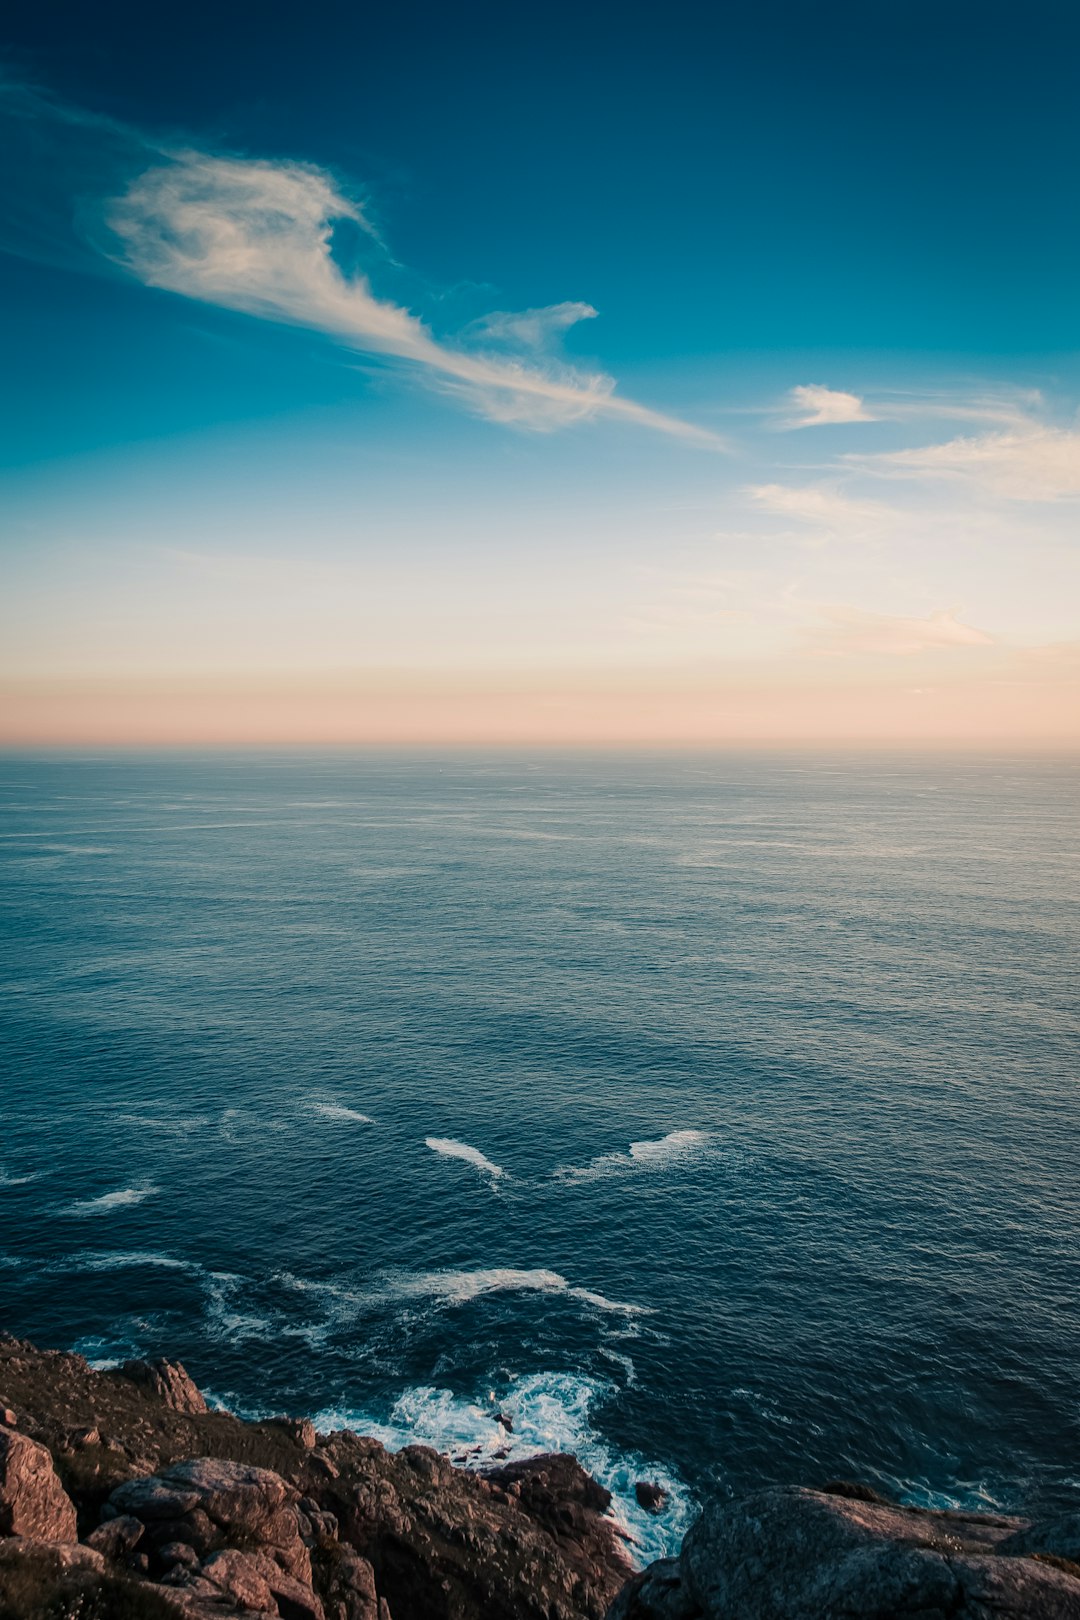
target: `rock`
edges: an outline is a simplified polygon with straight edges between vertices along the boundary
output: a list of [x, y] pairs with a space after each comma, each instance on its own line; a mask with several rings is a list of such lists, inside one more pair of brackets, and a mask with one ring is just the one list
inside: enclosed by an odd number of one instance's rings
[[171, 1569], [176, 1567], [195, 1568], [199, 1565], [198, 1555], [193, 1547], [183, 1542], [174, 1541], [165, 1543], [157, 1549], [157, 1558], [164, 1569]]
[[234, 1549], [224, 1549], [211, 1555], [202, 1566], [202, 1574], [241, 1609], [275, 1613], [277, 1606], [265, 1577], [252, 1556]]
[[0, 1406], [0, 1425], [12, 1428], [17, 1428], [17, 1417], [15, 1411], [8, 1407]]
[[213, 1554], [203, 1562], [201, 1573], [243, 1609], [285, 1614], [292, 1620], [324, 1620], [323, 1604], [307, 1583], [300, 1582], [282, 1570], [270, 1559], [259, 1553], [225, 1549]]
[[47, 1558], [56, 1568], [67, 1570], [84, 1570], [101, 1573], [105, 1568], [105, 1560], [102, 1554], [95, 1549], [75, 1542], [60, 1543], [42, 1538], [16, 1536], [0, 1541], [0, 1558], [17, 1557], [36, 1555]]
[[657, 1560], [624, 1587], [608, 1612], [607, 1620], [696, 1620], [701, 1612], [684, 1587], [678, 1558]]
[[985, 1523], [973, 1534], [979, 1516], [908, 1509], [796, 1488], [773, 1488], [709, 1507], [688, 1534], [679, 1562], [685, 1590], [707, 1620], [830, 1620], [838, 1615], [879, 1620], [991, 1620], [1080, 1620], [1080, 1579], [1030, 1557], [1002, 1556], [998, 1548], [1009, 1536], [1009, 1521], [998, 1521], [999, 1540], [988, 1540]]
[[6, 1427], [0, 1430], [0, 1534], [30, 1537], [45, 1541], [75, 1543], [77, 1539], [76, 1509], [57, 1477], [49, 1450], [21, 1433]]
[[87, 1536], [84, 1544], [103, 1554], [106, 1558], [119, 1561], [128, 1558], [144, 1535], [144, 1527], [139, 1519], [129, 1515], [120, 1515], [105, 1522]]
[[75, 1428], [69, 1431], [65, 1437], [65, 1448], [72, 1450], [80, 1450], [91, 1446], [100, 1445], [102, 1441], [101, 1433], [96, 1426]]
[[296, 1419], [285, 1416], [278, 1416], [270, 1420], [275, 1428], [281, 1429], [300, 1446], [307, 1451], [313, 1450], [317, 1443], [317, 1435], [314, 1424], [309, 1418]]
[[204, 1398], [182, 1364], [161, 1359], [156, 1361], [132, 1360], [125, 1362], [119, 1370], [123, 1377], [153, 1392], [164, 1405], [177, 1412], [192, 1415], [204, 1414], [208, 1409]]
[[510, 1416], [500, 1411], [496, 1413], [494, 1421], [501, 1426], [504, 1430], [508, 1434], [513, 1432], [513, 1422]]
[[224, 1459], [203, 1457], [176, 1463], [158, 1475], [126, 1482], [115, 1490], [109, 1499], [111, 1507], [152, 1524], [152, 1538], [159, 1546], [174, 1541], [186, 1542], [205, 1554], [216, 1543], [240, 1542], [269, 1553], [277, 1564], [300, 1582], [311, 1584], [310, 1554], [302, 1539], [296, 1503], [300, 1494], [273, 1471]]
[[888, 1499], [871, 1487], [859, 1482], [840, 1480], [834, 1480], [822, 1485], [821, 1490], [824, 1494], [887, 1506], [892, 1505]]
[[999, 1544], [999, 1551], [1008, 1555], [1051, 1556], [1080, 1566], [1080, 1512], [1066, 1512], [1050, 1519], [1034, 1521]]
[[664, 1488], [653, 1482], [639, 1481], [634, 1484], [635, 1497], [639, 1505], [646, 1511], [652, 1514], [657, 1514], [661, 1512], [667, 1502], [667, 1493]]

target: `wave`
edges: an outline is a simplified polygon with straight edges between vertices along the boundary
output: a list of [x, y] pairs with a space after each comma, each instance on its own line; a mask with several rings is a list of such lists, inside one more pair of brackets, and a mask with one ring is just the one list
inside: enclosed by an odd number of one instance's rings
[[556, 1271], [542, 1269], [480, 1268], [472, 1270], [452, 1269], [427, 1272], [384, 1271], [367, 1286], [301, 1278], [287, 1272], [277, 1274], [276, 1281], [288, 1289], [318, 1301], [323, 1320], [287, 1331], [306, 1338], [313, 1346], [323, 1344], [330, 1333], [351, 1326], [360, 1315], [392, 1305], [424, 1301], [436, 1307], [458, 1307], [492, 1295], [512, 1293], [537, 1293], [563, 1297], [585, 1306], [625, 1318], [651, 1314], [651, 1308], [610, 1299], [598, 1292], [573, 1284]]
[[0, 1167], [0, 1189], [14, 1188], [31, 1183], [39, 1179], [43, 1172], [28, 1173], [20, 1175], [10, 1175]]
[[390, 1296], [401, 1299], [424, 1297], [455, 1305], [470, 1302], [485, 1295], [507, 1292], [538, 1292], [567, 1297], [601, 1310], [629, 1315], [648, 1314], [648, 1307], [611, 1300], [599, 1293], [570, 1283], [556, 1271], [542, 1269], [482, 1268], [473, 1270], [443, 1270], [424, 1273], [386, 1273]]
[[371, 1117], [345, 1105], [329, 1101], [317, 1101], [310, 1105], [313, 1112], [323, 1118], [338, 1121], [368, 1124], [374, 1123]]
[[481, 1151], [470, 1145], [453, 1139], [429, 1137], [424, 1139], [427, 1147], [438, 1154], [466, 1162], [493, 1180], [503, 1179], [507, 1172], [487, 1158]]
[[553, 1179], [572, 1184], [578, 1184], [643, 1172], [655, 1171], [689, 1163], [716, 1151], [719, 1144], [716, 1133], [697, 1129], [685, 1129], [671, 1132], [661, 1138], [630, 1142], [627, 1152], [612, 1152], [597, 1157], [584, 1166], [562, 1166], [552, 1172]]
[[159, 1193], [160, 1189], [153, 1184], [142, 1183], [135, 1186], [110, 1192], [91, 1199], [76, 1201], [66, 1207], [60, 1212], [71, 1216], [82, 1217], [111, 1213], [117, 1210], [134, 1206]]
[[51, 1264], [49, 1270], [65, 1270], [105, 1272], [143, 1267], [177, 1270], [198, 1275], [203, 1270], [198, 1264], [165, 1254], [152, 1251], [130, 1251], [110, 1252], [84, 1251]]
[[[313, 1416], [317, 1430], [348, 1429], [374, 1437], [392, 1450], [421, 1442], [448, 1456], [456, 1465], [480, 1469], [549, 1452], [573, 1453], [587, 1471], [613, 1494], [612, 1516], [629, 1539], [636, 1560], [643, 1563], [670, 1554], [678, 1547], [693, 1515], [693, 1502], [684, 1484], [674, 1474], [637, 1453], [619, 1451], [595, 1429], [592, 1418], [594, 1406], [619, 1394], [616, 1384], [572, 1373], [541, 1372], [512, 1379], [497, 1393], [489, 1389], [482, 1398], [469, 1399], [446, 1389], [422, 1385], [405, 1390], [382, 1420], [364, 1412], [340, 1408], [325, 1409]], [[646, 1513], [635, 1500], [634, 1484], [642, 1479], [657, 1483], [666, 1493], [665, 1509], [656, 1516]], [[508, 1417], [513, 1427], [508, 1431], [500, 1416]]]

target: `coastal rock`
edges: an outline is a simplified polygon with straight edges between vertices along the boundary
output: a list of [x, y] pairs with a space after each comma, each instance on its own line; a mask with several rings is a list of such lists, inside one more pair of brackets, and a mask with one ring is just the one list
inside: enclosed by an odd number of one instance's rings
[[626, 1584], [608, 1612], [607, 1620], [699, 1620], [701, 1610], [685, 1588], [678, 1558], [670, 1558], [656, 1561]]
[[999, 1545], [999, 1551], [1003, 1553], [1056, 1558], [1077, 1566], [1080, 1574], [1080, 1512], [1071, 1512], [1027, 1525]]
[[128, 1515], [121, 1515], [102, 1524], [85, 1538], [85, 1545], [99, 1552], [108, 1559], [119, 1561], [128, 1558], [143, 1537], [144, 1526], [138, 1518]]
[[76, 1508], [57, 1477], [49, 1450], [22, 1433], [5, 1427], [0, 1430], [0, 1534], [28, 1537], [51, 1542], [77, 1542]]
[[208, 1409], [204, 1398], [182, 1364], [160, 1359], [155, 1361], [133, 1360], [126, 1361], [119, 1370], [123, 1377], [151, 1391], [168, 1407], [174, 1411], [190, 1415], [205, 1413]]
[[904, 1508], [797, 1488], [774, 1488], [707, 1508], [685, 1540], [679, 1568], [685, 1595], [708, 1620], [829, 1620], [839, 1615], [879, 1620], [1001, 1620], [1012, 1616], [1035, 1620], [1080, 1620], [1080, 1579], [1031, 1557], [1002, 1555], [1002, 1545], [1015, 1530], [1015, 1521]]
[[667, 1500], [667, 1493], [664, 1488], [654, 1482], [644, 1481], [637, 1481], [634, 1487], [635, 1497], [639, 1505], [646, 1511], [653, 1514], [657, 1514], [661, 1512]]
[[205, 1553], [215, 1541], [227, 1545], [238, 1540], [266, 1552], [280, 1568], [304, 1584], [311, 1585], [311, 1556], [300, 1534], [297, 1490], [270, 1470], [225, 1459], [204, 1457], [181, 1461], [159, 1475], [127, 1482], [112, 1492], [109, 1504], [114, 1511], [132, 1515], [146, 1524], [156, 1545], [182, 1541]]

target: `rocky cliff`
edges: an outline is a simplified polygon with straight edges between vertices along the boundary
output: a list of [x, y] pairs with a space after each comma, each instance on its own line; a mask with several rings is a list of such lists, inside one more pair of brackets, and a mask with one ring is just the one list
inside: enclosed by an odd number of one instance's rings
[[236, 1613], [293, 1620], [602, 1620], [891, 1620], [1002, 1620], [1008, 1616], [1080, 1620], [1080, 1514], [1047, 1522], [919, 1511], [890, 1504], [863, 1487], [833, 1483], [822, 1490], [774, 1489], [706, 1508], [678, 1556], [634, 1574], [605, 1492], [568, 1456], [545, 1456], [480, 1475], [457, 1469], [423, 1446], [390, 1453], [372, 1439], [345, 1432], [322, 1436], [304, 1419], [250, 1423], [208, 1408], [182, 1366], [137, 1362], [100, 1373], [75, 1356], [0, 1338], [0, 1620], [221, 1620]]

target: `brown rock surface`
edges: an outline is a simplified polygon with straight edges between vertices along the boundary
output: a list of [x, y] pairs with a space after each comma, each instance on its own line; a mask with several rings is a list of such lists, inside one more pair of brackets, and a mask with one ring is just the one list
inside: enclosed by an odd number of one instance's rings
[[51, 1542], [75, 1542], [77, 1538], [76, 1510], [55, 1472], [51, 1455], [45, 1447], [18, 1431], [0, 1427], [0, 1534], [24, 1536]]
[[[934, 1512], [891, 1505], [872, 1491], [845, 1486], [821, 1492], [792, 1487], [770, 1489], [708, 1507], [687, 1536], [680, 1557], [653, 1566], [631, 1582], [612, 1607], [610, 1620], [863, 1620], [1080, 1620], [1080, 1570], [1028, 1554], [1031, 1529], [1024, 1520], [950, 1512]], [[1030, 1547], [1054, 1538], [1047, 1528]]]

